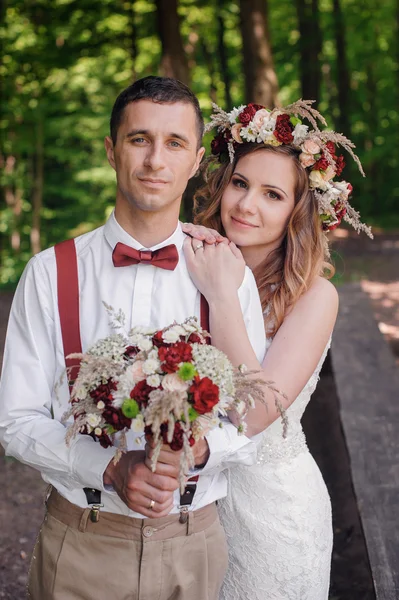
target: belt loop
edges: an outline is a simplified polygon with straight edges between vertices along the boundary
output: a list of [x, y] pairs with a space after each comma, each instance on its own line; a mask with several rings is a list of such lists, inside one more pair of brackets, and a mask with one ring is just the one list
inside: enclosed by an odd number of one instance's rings
[[79, 524], [79, 526], [78, 528], [80, 532], [85, 532], [87, 527], [87, 522], [88, 522], [91, 510], [91, 508], [89, 507], [87, 508], [86, 508], [82, 514]]
[[195, 519], [194, 513], [193, 511], [189, 511], [187, 517], [187, 531], [186, 535], [192, 535], [194, 528], [194, 517]]

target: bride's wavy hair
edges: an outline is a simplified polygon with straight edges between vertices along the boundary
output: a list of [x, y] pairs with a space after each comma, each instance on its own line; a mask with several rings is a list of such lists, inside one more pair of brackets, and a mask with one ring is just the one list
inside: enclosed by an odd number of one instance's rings
[[318, 204], [313, 192], [309, 189], [308, 174], [299, 162], [299, 152], [289, 145], [260, 147], [255, 143], [247, 143], [237, 148], [233, 163], [223, 163], [215, 168], [215, 162], [212, 158], [204, 165], [206, 183], [194, 194], [194, 223], [215, 229], [225, 235], [221, 217], [221, 203], [224, 192], [229, 183], [240, 158], [256, 152], [272, 152], [289, 157], [292, 161], [296, 174], [295, 205], [288, 222], [285, 235], [279, 247], [269, 253], [254, 271], [263, 309], [269, 308], [265, 317], [268, 335], [274, 336], [290, 309], [309, 288], [317, 276], [332, 277], [335, 271], [329, 256], [327, 241], [322, 229], [318, 211]]

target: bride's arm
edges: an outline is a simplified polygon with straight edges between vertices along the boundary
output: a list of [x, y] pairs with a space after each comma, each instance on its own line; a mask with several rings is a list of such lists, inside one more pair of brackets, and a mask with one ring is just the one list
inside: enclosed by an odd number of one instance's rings
[[[209, 303], [210, 313], [210, 326], [212, 333], [212, 343], [226, 353], [234, 365], [244, 364], [251, 370], [262, 370], [260, 376], [266, 381], [274, 381], [275, 387], [285, 393], [287, 400], [279, 396], [285, 409], [294, 401], [313, 373], [329, 340], [336, 318], [338, 306], [338, 295], [331, 283], [322, 278], [318, 278], [311, 287], [298, 301], [287, 316], [275, 336], [262, 366], [257, 359], [248, 338], [238, 299], [237, 290], [242, 276], [243, 260], [241, 254], [234, 244], [219, 246], [208, 246], [194, 253], [188, 240], [185, 245], [186, 258], [190, 274], [198, 288], [204, 295]], [[249, 437], [261, 432], [281, 415], [275, 405], [272, 393], [265, 387], [266, 405], [258, 402], [254, 408], [248, 412], [246, 419]]]

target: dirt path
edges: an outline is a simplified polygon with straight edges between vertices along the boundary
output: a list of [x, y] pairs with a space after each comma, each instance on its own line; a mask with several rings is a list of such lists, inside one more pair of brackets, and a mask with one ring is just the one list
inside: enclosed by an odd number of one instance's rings
[[[4, 452], [0, 449], [0, 488], [2, 492], [0, 507], [0, 599], [23, 600], [25, 596], [29, 559], [43, 515], [43, 499], [46, 486], [37, 472], [13, 460], [4, 457]], [[360, 280], [365, 291], [369, 294], [380, 329], [399, 359], [399, 234], [377, 234], [374, 242], [351, 234], [347, 236], [337, 232], [333, 242], [333, 255], [337, 266], [336, 284], [346, 281]], [[356, 520], [353, 498], [349, 501], [341, 484], [348, 479], [348, 464], [343, 448], [340, 464], [344, 465], [341, 471], [327, 465], [337, 465], [336, 453], [331, 459], [331, 447], [319, 445], [315, 441], [311, 442], [319, 455], [317, 459], [322, 469], [335, 505], [335, 546], [333, 560], [331, 598], [335, 600], [368, 600], [369, 596], [364, 551], [362, 544], [360, 525]], [[0, 293], [0, 358], [2, 354], [8, 314], [12, 298], [12, 293]], [[323, 402], [332, 395], [328, 393], [331, 375], [327, 372], [323, 387], [319, 393], [319, 402]], [[344, 563], [352, 560], [361, 566], [355, 573]], [[358, 595], [353, 592], [356, 588]]]

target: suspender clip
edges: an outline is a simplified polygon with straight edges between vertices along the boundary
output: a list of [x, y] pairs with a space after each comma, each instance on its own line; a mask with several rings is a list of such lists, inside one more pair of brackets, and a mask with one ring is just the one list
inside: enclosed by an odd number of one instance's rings
[[97, 523], [99, 521], [100, 517], [100, 509], [105, 505], [101, 504], [94, 504], [91, 506], [90, 515], [90, 519], [93, 523]]

